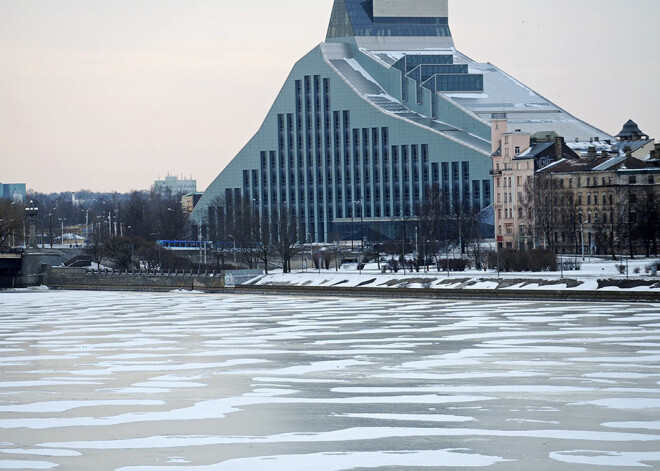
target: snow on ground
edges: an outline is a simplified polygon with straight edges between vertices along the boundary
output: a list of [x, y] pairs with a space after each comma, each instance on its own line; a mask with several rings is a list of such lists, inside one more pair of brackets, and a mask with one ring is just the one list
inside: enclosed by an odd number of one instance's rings
[[[433, 267], [429, 267], [428, 271], [405, 271], [383, 273], [376, 263], [367, 264], [363, 270], [358, 270], [357, 264], [345, 264], [338, 270], [298, 270], [288, 274], [276, 272], [261, 276], [249, 283], [257, 285], [277, 285], [331, 287], [412, 288], [457, 289], [484, 289], [575, 290], [588, 291], [600, 289], [605, 290], [616, 290], [623, 289], [643, 291], [652, 290], [660, 290], [660, 276], [653, 276], [645, 270], [648, 266], [658, 260], [640, 259], [623, 262], [628, 272], [620, 273], [618, 266], [622, 263], [600, 259], [587, 259], [582, 264], [580, 270], [549, 272], [503, 272], [468, 270], [461, 272], [439, 272]], [[613, 280], [612, 286], [599, 286], [599, 280]], [[627, 283], [624, 287], [620, 286], [624, 280], [635, 280], [639, 283]]]

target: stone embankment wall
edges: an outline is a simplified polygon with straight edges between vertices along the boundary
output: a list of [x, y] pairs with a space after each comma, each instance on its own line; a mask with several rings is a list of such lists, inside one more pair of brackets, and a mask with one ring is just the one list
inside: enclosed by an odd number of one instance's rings
[[110, 270], [90, 272], [85, 268], [74, 268], [44, 267], [44, 275], [43, 284], [54, 289], [102, 290], [119, 291], [168, 291], [180, 289], [185, 290], [199, 290], [207, 292], [223, 291], [225, 286], [225, 274], [180, 272], [163, 273], [114, 271]]
[[77, 253], [70, 251], [66, 251], [54, 249], [29, 249], [23, 253], [22, 260], [22, 275], [19, 281], [19, 286], [35, 286], [43, 284], [44, 266], [60, 265]]
[[346, 287], [294, 286], [272, 285], [253, 285], [247, 284], [234, 287], [233, 292], [239, 294], [267, 295], [302, 296], [315, 296], [369, 297], [411, 299], [428, 299], [507, 300], [548, 301], [594, 302], [646, 302], [655, 303], [660, 302], [660, 293], [652, 291], [616, 290], [611, 291], [601, 290], [582, 291], [576, 290], [545, 290], [523, 289], [514, 290], [500, 289], [436, 289], [414, 288]]

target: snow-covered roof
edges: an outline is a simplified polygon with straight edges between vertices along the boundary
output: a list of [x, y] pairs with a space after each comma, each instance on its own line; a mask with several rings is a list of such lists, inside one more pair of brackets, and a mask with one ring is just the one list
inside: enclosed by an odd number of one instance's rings
[[352, 55], [349, 49], [335, 43], [325, 43], [321, 48], [327, 61], [348, 84], [374, 106], [383, 112], [401, 119], [407, 120], [415, 124], [429, 129], [449, 139], [486, 155], [490, 155], [490, 142], [485, 139], [437, 119], [433, 119], [418, 113], [405, 106], [402, 102], [389, 94], [360, 64]]
[[[483, 92], [462, 92], [440, 93], [449, 100], [481, 119], [484, 123], [488, 124], [493, 113], [506, 113], [510, 127], [531, 134], [551, 130], [564, 137], [568, 141], [573, 141], [577, 138], [579, 142], [614, 140], [611, 135], [580, 120], [493, 65], [489, 63], [478, 63], [451, 47], [423, 47], [416, 45], [407, 49], [371, 49], [365, 48], [363, 43], [358, 43], [359, 50], [367, 57], [388, 68], [395, 68], [395, 64], [406, 56], [453, 56], [453, 64], [468, 64], [468, 74], [483, 75]], [[387, 94], [383, 91], [377, 93], [372, 90], [371, 95]], [[382, 88], [372, 79], [377, 88]], [[401, 109], [398, 114], [406, 114]], [[402, 103], [401, 108], [407, 108]]]
[[582, 141], [578, 142], [567, 142], [568, 147], [570, 147], [573, 151], [578, 152], [587, 152], [590, 148], [594, 148], [598, 152], [614, 152], [615, 150], [612, 144], [603, 141], [599, 141], [587, 142]]
[[456, 62], [469, 64], [471, 73], [484, 74], [484, 93], [472, 94], [446, 94], [446, 96], [466, 109], [476, 114], [486, 121], [490, 121], [492, 113], [504, 111], [507, 115], [509, 126], [522, 131], [532, 133], [551, 130], [569, 140], [577, 138], [581, 141], [587, 141], [597, 137], [602, 141], [614, 138], [608, 134], [578, 119], [490, 63], [476, 63], [466, 56], [456, 51]]

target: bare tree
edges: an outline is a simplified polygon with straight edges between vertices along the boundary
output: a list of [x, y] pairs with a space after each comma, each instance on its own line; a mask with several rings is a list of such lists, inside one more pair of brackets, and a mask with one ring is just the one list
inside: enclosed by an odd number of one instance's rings
[[657, 257], [658, 253], [658, 229], [660, 226], [660, 211], [657, 192], [653, 186], [648, 186], [638, 195], [636, 204], [633, 207], [635, 216], [635, 220], [633, 224], [633, 233], [634, 237], [642, 242], [647, 259], [652, 254]]
[[272, 223], [275, 230], [275, 249], [279, 255], [282, 261], [283, 272], [287, 273], [291, 272], [291, 261], [294, 256], [303, 250], [303, 245], [299, 243], [300, 238], [299, 231], [299, 221], [286, 206], [280, 205], [277, 211], [273, 214]]
[[606, 248], [611, 255], [613, 260], [617, 260], [617, 246], [621, 252], [620, 247], [626, 236], [629, 218], [628, 219], [629, 205], [627, 195], [627, 190], [616, 186], [614, 194], [614, 205], [610, 206], [609, 211], [605, 210], [600, 214], [596, 213], [592, 214], [593, 220], [593, 227], [596, 233], [596, 240], [599, 245]]
[[212, 201], [207, 210], [207, 214], [202, 217], [201, 224], [206, 224], [207, 230], [207, 239], [210, 244], [211, 250], [216, 262], [216, 271], [224, 270], [227, 257], [230, 253], [234, 253], [235, 258], [236, 242], [232, 240], [235, 236], [232, 234], [235, 223], [234, 218], [228, 218], [226, 202], [224, 197], [217, 197]]
[[433, 254], [437, 263], [442, 249], [447, 245], [445, 228], [447, 223], [448, 209], [448, 195], [443, 191], [439, 185], [435, 184], [427, 187], [424, 202], [417, 209], [419, 220], [420, 236], [426, 249], [427, 254]]
[[554, 236], [556, 231], [558, 217], [557, 219], [556, 207], [558, 204], [558, 196], [556, 191], [557, 183], [550, 175], [541, 174], [537, 174], [535, 179], [525, 182], [523, 207], [525, 211], [533, 215], [533, 221], [531, 222], [534, 228], [534, 232], [543, 238], [543, 245], [552, 249], [555, 248]]
[[264, 208], [261, 215], [255, 214], [253, 220], [251, 227], [252, 238], [256, 255], [264, 264], [264, 270], [268, 275], [268, 264], [271, 263], [271, 256], [275, 248], [273, 233], [273, 227], [271, 217], [268, 211]]
[[134, 246], [130, 239], [125, 237], [114, 237], [105, 241], [104, 245], [106, 257], [117, 265], [119, 269], [128, 269], [132, 267], [133, 252]]
[[0, 247], [10, 246], [14, 244], [15, 235], [22, 233], [25, 216], [23, 209], [23, 205], [12, 201], [8, 199], [0, 199]]
[[569, 246], [572, 246], [574, 255], [580, 251], [579, 246], [580, 239], [578, 236], [582, 219], [580, 208], [576, 205], [577, 195], [574, 189], [569, 188], [565, 189], [560, 189], [556, 190], [559, 205], [555, 208], [559, 219], [557, 224], [557, 228], [561, 233], [561, 244], [564, 249]]

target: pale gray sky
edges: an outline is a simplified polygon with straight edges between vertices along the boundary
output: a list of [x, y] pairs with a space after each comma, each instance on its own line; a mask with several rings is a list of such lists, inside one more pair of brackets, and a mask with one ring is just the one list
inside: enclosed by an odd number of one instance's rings
[[[169, 173], [195, 177], [201, 190], [207, 186], [257, 130], [295, 62], [324, 39], [333, 0], [256, 0], [240, 2], [217, 0], [0, 0], [0, 182], [26, 182], [29, 188], [44, 192], [89, 189], [98, 191], [146, 189], [159, 177]], [[632, 117], [644, 132], [660, 139], [660, 104], [657, 20], [660, 15], [658, 0], [450, 0], [450, 23], [457, 48], [475, 60], [491, 62], [568, 111], [614, 135]]]

